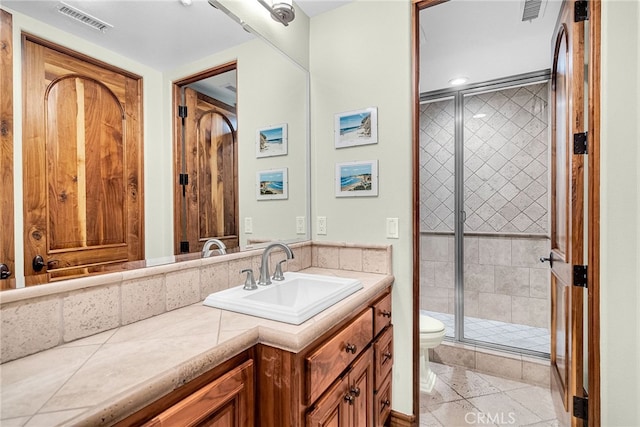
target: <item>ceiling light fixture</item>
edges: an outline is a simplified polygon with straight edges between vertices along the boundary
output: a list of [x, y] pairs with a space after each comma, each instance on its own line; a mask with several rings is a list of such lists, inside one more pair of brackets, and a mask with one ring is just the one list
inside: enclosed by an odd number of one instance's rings
[[469, 79], [468, 77], [458, 77], [451, 79], [448, 83], [453, 86], [458, 86], [466, 83]]
[[185, 6], [190, 6], [192, 4], [192, 0], [179, 0], [182, 5]]
[[288, 26], [288, 24], [294, 20], [295, 16], [295, 11], [292, 4], [292, 0], [258, 0], [258, 2], [270, 12], [272, 18], [278, 22], [282, 23], [284, 26]]

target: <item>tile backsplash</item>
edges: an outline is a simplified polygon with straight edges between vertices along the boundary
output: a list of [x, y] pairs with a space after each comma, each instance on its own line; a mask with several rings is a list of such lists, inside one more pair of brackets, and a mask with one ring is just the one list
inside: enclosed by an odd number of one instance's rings
[[[251, 268], [257, 273], [261, 262], [261, 250], [253, 250], [230, 255], [162, 265], [135, 270], [93, 276], [39, 286], [0, 292], [0, 364], [78, 339], [125, 325], [199, 302], [211, 293], [242, 284], [244, 279], [240, 269]], [[387, 274], [391, 274], [391, 246], [378, 246], [337, 243], [318, 243], [309, 241], [290, 245], [296, 257], [283, 265], [286, 271], [297, 271], [312, 267], [329, 268]], [[278, 250], [270, 254], [270, 270], [274, 271], [275, 265], [282, 257]]]

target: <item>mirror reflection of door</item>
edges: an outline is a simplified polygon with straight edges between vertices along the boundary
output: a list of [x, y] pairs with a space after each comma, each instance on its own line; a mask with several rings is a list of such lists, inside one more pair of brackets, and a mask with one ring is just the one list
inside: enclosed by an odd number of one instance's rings
[[27, 285], [74, 277], [115, 268], [124, 262], [144, 259], [142, 183], [141, 78], [32, 36], [23, 35], [23, 97], [24, 101], [23, 131], [25, 280]]
[[554, 37], [555, 44], [552, 74], [552, 176], [551, 289], [551, 344], [552, 390], [558, 418], [563, 425], [582, 426], [582, 420], [573, 416], [574, 397], [579, 399], [585, 396], [583, 380], [583, 289], [576, 285], [575, 269], [584, 263], [584, 155], [574, 153], [574, 135], [584, 132], [584, 22], [574, 22], [574, 0], [564, 4]]
[[14, 219], [13, 212], [14, 208], [13, 177], [13, 93], [12, 89], [13, 85], [12, 28], [12, 15], [0, 9], [0, 43], [4, 48], [0, 50], [0, 96], [2, 100], [0, 104], [0, 166], [0, 290], [15, 287], [15, 278]]
[[214, 238], [222, 241], [229, 251], [239, 247], [238, 212], [236, 85], [236, 72], [234, 63], [176, 83], [176, 109], [179, 121], [175, 147], [177, 177], [176, 181], [175, 226], [175, 254], [201, 252], [205, 241]]

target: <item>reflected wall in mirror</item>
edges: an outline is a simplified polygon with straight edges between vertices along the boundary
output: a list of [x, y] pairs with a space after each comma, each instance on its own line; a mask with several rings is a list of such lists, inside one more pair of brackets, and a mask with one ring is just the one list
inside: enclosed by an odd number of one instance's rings
[[[174, 181], [179, 179], [179, 169], [175, 170], [174, 144], [177, 131], [173, 109], [173, 83], [234, 61], [237, 65], [237, 100], [236, 119], [229, 117], [235, 131], [237, 180], [235, 232], [224, 231], [223, 235], [236, 235], [238, 250], [254, 247], [257, 242], [277, 240], [291, 241], [306, 240], [310, 237], [308, 225], [302, 232], [296, 227], [298, 216], [308, 224], [309, 202], [308, 71], [258, 37], [219, 52], [209, 53], [194, 61], [161, 69], [138, 62], [115, 48], [109, 48], [89, 36], [89, 30], [74, 30], [68, 22], [61, 26], [53, 18], [49, 24], [47, 14], [36, 16], [30, 3], [39, 3], [43, 7], [56, 7], [54, 2], [3, 2], [2, 8], [13, 15], [13, 60], [18, 69], [8, 86], [13, 88], [13, 100], [23, 98], [20, 34], [28, 33], [141, 77], [142, 95], [143, 174], [140, 189], [144, 202], [141, 221], [144, 259], [135, 266], [170, 262], [183, 259], [177, 256], [176, 243], [181, 237], [175, 236]], [[24, 286], [24, 276], [32, 261], [25, 254], [24, 232], [23, 181], [17, 178], [23, 176], [23, 112], [19, 109], [13, 109], [14, 131], [14, 184], [15, 196], [12, 209], [15, 217], [14, 233], [2, 231], [3, 244], [15, 235], [15, 276], [18, 288]], [[278, 123], [287, 123], [289, 131], [289, 150], [286, 156], [257, 159], [255, 152], [255, 130]], [[255, 171], [287, 167], [290, 173], [288, 200], [257, 201], [255, 194]], [[211, 25], [217, 25], [217, 19], [230, 19], [207, 4], [205, 9]], [[200, 243], [191, 248], [191, 257], [198, 256]], [[106, 2], [76, 2], [85, 5], [104, 6]], [[242, 227], [247, 219], [253, 224], [252, 231]], [[146, 29], [141, 25], [137, 30], [141, 38]], [[131, 36], [128, 43], [136, 45], [138, 38]], [[158, 7], [172, 7], [163, 2], [157, 2]]]

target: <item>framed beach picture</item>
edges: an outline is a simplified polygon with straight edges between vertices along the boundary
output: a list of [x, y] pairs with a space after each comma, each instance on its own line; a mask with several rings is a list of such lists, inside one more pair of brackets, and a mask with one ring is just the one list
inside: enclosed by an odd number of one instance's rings
[[378, 143], [377, 126], [377, 107], [371, 107], [365, 109], [341, 113], [335, 115], [334, 131], [335, 135], [335, 148], [342, 148], [361, 145], [374, 144]]
[[335, 193], [336, 197], [378, 196], [378, 160], [369, 160], [367, 161], [359, 161], [340, 163], [336, 163], [335, 176]]
[[288, 199], [288, 171], [286, 167], [281, 169], [274, 169], [257, 172], [256, 179], [256, 192], [257, 200], [267, 200]]
[[257, 130], [256, 139], [256, 158], [287, 155], [288, 151], [287, 134], [287, 124], [281, 124], [273, 126], [267, 127]]

